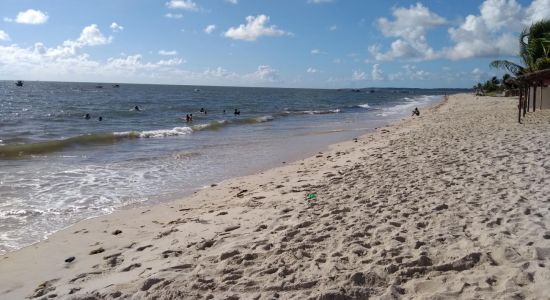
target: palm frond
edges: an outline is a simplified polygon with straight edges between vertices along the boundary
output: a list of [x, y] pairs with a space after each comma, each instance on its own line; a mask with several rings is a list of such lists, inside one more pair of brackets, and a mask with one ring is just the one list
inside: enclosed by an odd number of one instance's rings
[[495, 60], [490, 63], [490, 67], [497, 69], [505, 69], [517, 76], [521, 75], [525, 72], [525, 68], [513, 62], [505, 60]]

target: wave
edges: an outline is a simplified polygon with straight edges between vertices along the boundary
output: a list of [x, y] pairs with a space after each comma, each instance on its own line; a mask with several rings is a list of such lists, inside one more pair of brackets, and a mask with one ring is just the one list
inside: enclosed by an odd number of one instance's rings
[[55, 140], [40, 142], [25, 144], [7, 144], [0, 147], [0, 158], [14, 158], [31, 155], [38, 155], [60, 151], [69, 147], [77, 145], [106, 144], [111, 144], [116, 142], [119, 140], [127, 138], [137, 138], [138, 136], [133, 133], [129, 133], [128, 135], [119, 135], [112, 133], [101, 133], [99, 134], [87, 134], [60, 140]]
[[339, 109], [332, 109], [328, 110], [312, 110], [294, 111], [290, 111], [286, 110], [280, 113], [280, 115], [284, 116], [291, 115], [315, 115], [330, 114], [339, 113], [342, 111]]
[[263, 116], [247, 118], [240, 118], [221, 120], [210, 122], [210, 123], [194, 125], [191, 127], [193, 131], [212, 130], [218, 130], [224, 127], [231, 125], [238, 125], [255, 124], [267, 122], [274, 120], [274, 117], [270, 115]]
[[121, 138], [159, 138], [164, 137], [179, 136], [189, 134], [193, 132], [193, 129], [189, 127], [175, 127], [171, 129], [164, 129], [144, 131], [139, 131], [117, 132], [113, 133], [114, 136]]
[[71, 147], [92, 145], [111, 144], [127, 139], [150, 138], [158, 138], [179, 136], [191, 134], [195, 131], [208, 130], [218, 130], [225, 126], [233, 124], [256, 124], [270, 121], [274, 119], [271, 115], [266, 116], [229, 120], [214, 121], [209, 123], [182, 127], [176, 127], [169, 129], [164, 129], [141, 131], [133, 131], [106, 133], [86, 134], [65, 139], [40, 142], [23, 144], [0, 144], [0, 158], [9, 159], [35, 155], [41, 155], [61, 151]]
[[361, 108], [367, 109], [371, 108], [368, 103], [366, 103], [362, 104], [356, 105], [356, 107]]
[[403, 98], [404, 102], [391, 107], [383, 108], [381, 113], [377, 114], [380, 116], [387, 116], [405, 114], [409, 113], [416, 107], [420, 107], [432, 103], [437, 100], [443, 96], [431, 95], [423, 95], [412, 98], [406, 97]]

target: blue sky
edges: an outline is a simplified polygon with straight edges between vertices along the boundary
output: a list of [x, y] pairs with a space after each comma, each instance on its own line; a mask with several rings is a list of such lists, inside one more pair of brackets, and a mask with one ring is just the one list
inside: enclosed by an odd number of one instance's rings
[[517, 33], [525, 26], [536, 20], [550, 17], [550, 0], [414, 1], [316, 0], [172, 0], [1, 0], [0, 7], [0, 79], [187, 84], [329, 88], [352, 87], [470, 87], [476, 82], [501, 73], [488, 67], [490, 61], [497, 58], [514, 59], [517, 52]]

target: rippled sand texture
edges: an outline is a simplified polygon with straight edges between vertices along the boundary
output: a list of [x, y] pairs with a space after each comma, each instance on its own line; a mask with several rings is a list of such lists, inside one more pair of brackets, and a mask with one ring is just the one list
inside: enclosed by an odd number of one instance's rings
[[[190, 198], [150, 208], [126, 211], [80, 223], [53, 236], [47, 241], [0, 258], [0, 298], [43, 297], [85, 299], [115, 298], [198, 299], [383, 299], [442, 298], [546, 299], [550, 291], [550, 110], [529, 114], [522, 126], [516, 123], [516, 99], [476, 97], [458, 94], [436, 109], [359, 139], [333, 146], [331, 151], [253, 176], [232, 179], [201, 191]], [[307, 193], [316, 193], [318, 199], [306, 200]]]

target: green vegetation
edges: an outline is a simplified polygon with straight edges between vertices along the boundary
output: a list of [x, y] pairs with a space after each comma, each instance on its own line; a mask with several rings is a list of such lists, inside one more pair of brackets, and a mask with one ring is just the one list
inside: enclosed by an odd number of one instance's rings
[[511, 90], [517, 88], [517, 86], [509, 80], [513, 77], [509, 74], [505, 74], [500, 80], [495, 76], [488, 80], [484, 83], [479, 83], [473, 86], [473, 88], [478, 94], [493, 95], [499, 94], [507, 90]]
[[520, 35], [519, 40], [520, 50], [519, 55], [522, 65], [506, 60], [496, 60], [490, 63], [491, 67], [499, 69], [506, 69], [516, 76], [518, 76], [532, 72], [550, 68], [550, 20], [541, 20], [524, 29]]

